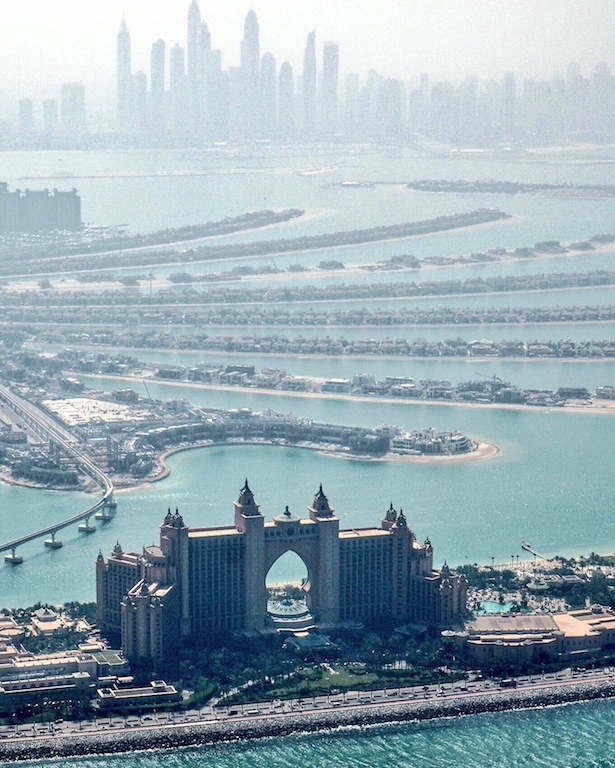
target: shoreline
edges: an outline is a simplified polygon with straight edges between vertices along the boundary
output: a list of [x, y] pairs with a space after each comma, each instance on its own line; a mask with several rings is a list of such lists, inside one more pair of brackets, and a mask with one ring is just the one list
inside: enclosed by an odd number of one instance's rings
[[328, 732], [368, 726], [386, 726], [464, 717], [478, 714], [559, 706], [615, 697], [615, 683], [611, 678], [591, 682], [554, 684], [531, 690], [513, 689], [500, 689], [483, 693], [463, 693], [446, 698], [360, 703], [307, 712], [295, 711], [283, 713], [243, 716], [240, 720], [218, 719], [182, 724], [141, 726], [119, 732], [71, 733], [36, 736], [29, 735], [5, 740], [0, 746], [0, 758], [12, 762], [87, 755], [128, 753], [147, 750], [166, 750], [295, 735]]
[[[511, 322], [499, 321], [480, 322], [474, 323], [469, 322], [459, 323], [450, 322], [440, 323], [415, 323], [409, 322], [384, 325], [373, 323], [358, 324], [340, 323], [306, 325], [294, 324], [255, 323], [248, 326], [237, 323], [231, 323], [223, 325], [203, 324], [199, 327], [206, 331], [212, 327], [226, 330], [263, 328], [279, 330], [302, 330], [300, 332], [336, 329], [344, 330], [363, 329], [380, 329], [384, 328], [397, 329], [422, 328], [475, 328], [508, 327], [512, 328], [521, 327], [536, 327], [560, 325], [574, 326], [615, 324], [615, 318], [609, 319], [570, 320], [528, 321]], [[34, 321], [30, 322], [16, 323], [12, 321], [0, 320], [0, 327], [14, 327], [21, 324], [40, 327], [58, 327], [58, 323]], [[167, 324], [160, 322], [142, 323], [142, 328], [186, 328], [175, 324]], [[184, 353], [194, 352], [191, 350], [155, 347], [157, 351]], [[97, 324], [106, 327], [126, 327], [125, 323], [120, 322], [102, 323]], [[92, 347], [110, 347], [114, 345], [88, 345]], [[24, 347], [38, 342], [25, 341]], [[134, 347], [142, 351], [152, 351], [151, 349]], [[76, 344], [71, 346], [76, 348], [88, 346]]]
[[[111, 266], [102, 266], [83, 269], [68, 270], [68, 274], [86, 273], [120, 269], [125, 271], [129, 269], [176, 268], [188, 265], [198, 265], [259, 258], [268, 259], [290, 255], [369, 246], [383, 243], [410, 240], [425, 237], [431, 237], [461, 230], [470, 231], [480, 228], [508, 222], [523, 217], [500, 211], [501, 216], [476, 223], [454, 225], [421, 233], [402, 235], [384, 235], [357, 242], [334, 243], [330, 245], [304, 245], [290, 246], [282, 250], [265, 251], [260, 253], [210, 257], [167, 261], [143, 261], [142, 263]], [[155, 250], [156, 246], [139, 246], [132, 249], [119, 249], [92, 253], [91, 257], [120, 255], [124, 253], [142, 253], [146, 255], [149, 250]], [[12, 279], [24, 278], [28, 279], [44, 277], [59, 279], [64, 275], [61, 271], [14, 274]], [[181, 253], [173, 249], [175, 245], [181, 245], [181, 241], [167, 244], [161, 253], [169, 252], [177, 254]], [[53, 257], [59, 261], [64, 258], [81, 259], [88, 257], [87, 252], [66, 257]], [[227, 237], [244, 233], [250, 230], [239, 230], [234, 233], [228, 233], [210, 237]], [[274, 222], [255, 229], [259, 230], [276, 225], [280, 222]], [[318, 238], [325, 235], [312, 235], [302, 239]], [[341, 233], [324, 233], [327, 234], [348, 234], [345, 230]], [[263, 243], [268, 242], [257, 240], [251, 243]], [[388, 225], [393, 228], [405, 225]], [[407, 224], [417, 224], [426, 222], [411, 222]], [[475, 210], [464, 215], [476, 214]], [[363, 230], [351, 230], [350, 234]], [[376, 230], [378, 228], [370, 228], [364, 231]], [[187, 242], [196, 243], [197, 239]], [[298, 218], [302, 219], [306, 211]], [[286, 242], [286, 240], [273, 242]]]
[[[405, 355], [380, 355], [352, 353], [344, 353], [342, 358], [352, 360], [396, 360], [404, 362], [415, 361], [436, 361], [470, 363], [480, 363], [498, 361], [506, 361], [518, 363], [604, 363], [615, 362], [615, 358], [611, 357], [535, 357], [503, 356], [496, 355], [488, 356], [443, 356]], [[339, 359], [341, 355], [335, 354], [289, 352], [267, 352], [214, 349], [185, 348], [131, 347], [120, 344], [116, 345], [87, 345], [71, 344], [70, 348], [91, 351], [102, 349], [116, 349], [120, 348], [137, 352], [173, 354], [201, 354], [205, 356], [253, 356], [259, 358], [269, 358], [291, 357], [295, 359], [309, 359], [318, 360]], [[77, 376], [79, 372], [70, 372]], [[41, 343], [34, 340], [33, 344]]]
[[[225, 385], [217, 385], [186, 381], [170, 381], [153, 377], [146, 377], [148, 382], [166, 386], [226, 392], [237, 392], [248, 394], [295, 398], [342, 400], [353, 402], [361, 402], [410, 405], [459, 407], [466, 408], [510, 410], [532, 412], [545, 412], [590, 413], [602, 415], [615, 415], [615, 401], [603, 401], [611, 405], [598, 405], [592, 404], [584, 406], [579, 405], [553, 406], [534, 406], [500, 403], [485, 403], [444, 400], [426, 400], [415, 398], [398, 398], [354, 395], [337, 393], [303, 392]], [[103, 379], [141, 383], [145, 377], [123, 375], [82, 373], [68, 370], [63, 373], [88, 379]], [[473, 358], [473, 362], [478, 362], [479, 358]]]
[[[379, 262], [363, 262], [351, 264], [341, 269], [323, 269], [319, 267], [309, 267], [304, 271], [290, 273], [287, 269], [277, 273], [259, 273], [233, 276], [228, 275], [213, 284], [218, 285], [266, 281], [274, 283], [290, 279], [294, 280], [315, 279], [372, 274], [416, 274], [449, 269], [475, 268], [497, 264], [536, 263], [561, 258], [571, 259], [579, 257], [615, 253], [615, 242], [604, 243], [591, 241], [594, 247], [589, 250], [572, 248], [573, 243], [563, 243], [562, 247], [566, 249], [564, 253], [537, 252], [530, 257], [516, 255], [512, 253], [487, 261], [474, 261], [463, 259], [467, 254], [453, 255], [454, 262], [440, 264], [419, 259], [420, 266], [416, 268], [402, 267], [384, 270], [374, 269]], [[38, 273], [20, 276], [26, 279], [19, 282], [20, 274], [10, 279], [10, 285], [17, 291], [30, 290], [38, 277], [47, 276], [60, 280], [64, 285], [54, 285], [54, 290], [87, 290], [88, 284], [57, 273]], [[278, 222], [232, 233], [237, 234], [262, 230], [299, 220], [309, 220], [325, 214], [327, 210], [309, 209], [300, 217], [284, 222]], [[519, 214], [509, 214], [509, 218], [470, 225], [461, 229], [472, 231], [504, 222], [515, 223], [522, 221], [525, 217]], [[381, 240], [359, 244], [366, 245], [410, 240], [422, 237], [431, 237], [442, 233], [437, 231], [425, 234], [385, 238]], [[315, 248], [279, 253], [280, 256], [354, 247], [358, 245], [349, 243], [329, 247]], [[116, 268], [111, 267], [73, 270], [70, 274], [86, 274], [93, 271], [105, 271], [113, 269], [122, 272], [146, 267], [120, 265]], [[189, 261], [183, 262], [185, 266], [240, 260], [253, 257], [232, 256], [215, 259]], [[232, 236], [228, 234], [207, 236], [198, 240], [177, 241], [164, 246], [170, 250], [183, 245]], [[152, 281], [157, 289], [168, 289], [177, 286], [166, 277], [156, 275]], [[110, 280], [106, 282], [96, 283], [94, 287], [109, 289], [120, 284], [118, 280]], [[183, 265], [180, 261], [153, 265], [157, 268], [177, 268]], [[194, 286], [211, 285], [211, 281], [196, 279], [189, 284]], [[153, 246], [141, 246], [125, 250], [129, 252], [147, 251]], [[103, 254], [112, 254], [124, 252], [112, 250]], [[457, 230], [442, 230], [445, 234]], [[273, 209], [278, 212], [284, 209]]]
[[[255, 232], [291, 222], [303, 218], [305, 211], [301, 212], [291, 216], [259, 225], [251, 223], [247, 226], [230, 231], [211, 234], [197, 235], [193, 237], [135, 245], [118, 246], [103, 250], [95, 250], [90, 252], [68, 253], [47, 257], [41, 261], [48, 263], [54, 260], [81, 259], [92, 256], [109, 256], [153, 251], [159, 249], [165, 250], [169, 249], [173, 250], [178, 247], [236, 235]], [[300, 209], [275, 208], [267, 210], [274, 216], [288, 214], [292, 211], [299, 211]], [[136, 233], [127, 237], [146, 237], [152, 233]], [[241, 218], [246, 215], [254, 215], [265, 211], [252, 211], [234, 218]], [[222, 223], [220, 222], [210, 222], [203, 225], [194, 225], [204, 227]]]
[[133, 486], [120, 486], [115, 489], [116, 494], [127, 493], [148, 488], [168, 477], [171, 473], [171, 468], [166, 460], [171, 456], [188, 451], [215, 448], [230, 448], [248, 446], [257, 447], [261, 446], [313, 451], [331, 458], [367, 462], [426, 463], [439, 464], [462, 463], [494, 458], [500, 454], [501, 450], [496, 444], [480, 441], [473, 441], [477, 448], [470, 452], [453, 455], [449, 454], [435, 455], [403, 455], [390, 452], [381, 456], [370, 456], [363, 454], [353, 454], [344, 452], [334, 447], [328, 448], [322, 445], [301, 443], [285, 443], [280, 441], [239, 440], [235, 441], [221, 442], [202, 441], [194, 444], [177, 446], [165, 450], [156, 458], [156, 463], [161, 469], [160, 473], [150, 479], [144, 479]]
[[[140, 479], [134, 484], [114, 485], [114, 494], [118, 495], [146, 489], [168, 477], [172, 472], [167, 460], [170, 456], [187, 451], [212, 448], [228, 448], [246, 446], [263, 446], [312, 451], [333, 458], [366, 462], [427, 463], [438, 464], [461, 463], [494, 458], [500, 454], [500, 448], [496, 444], [480, 441], [472, 441], [477, 446], [475, 450], [461, 454], [408, 455], [389, 452], [381, 456], [372, 456], [364, 454], [354, 454], [340, 450], [338, 446], [332, 446], [304, 443], [289, 443], [278, 440], [267, 441], [251, 440], [238, 440], [225, 442], [201, 441], [193, 444], [176, 446], [164, 450], [156, 459], [156, 465], [161, 471], [153, 477]], [[20, 479], [15, 479], [3, 472], [0, 476], [0, 482], [10, 486], [58, 492], [72, 492], [91, 493], [96, 492], [97, 488], [51, 487]]]

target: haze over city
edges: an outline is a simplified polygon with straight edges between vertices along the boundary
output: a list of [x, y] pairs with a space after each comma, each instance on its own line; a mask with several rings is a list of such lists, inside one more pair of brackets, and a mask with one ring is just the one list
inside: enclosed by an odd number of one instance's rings
[[[213, 48], [221, 49], [223, 68], [239, 63], [239, 47], [245, 15], [252, 7], [260, 22], [262, 52], [271, 51], [280, 63], [287, 59], [296, 71], [300, 64], [306, 35], [314, 28], [319, 48], [325, 40], [336, 40], [340, 46], [340, 73], [357, 72], [364, 77], [372, 67], [387, 76], [415, 83], [422, 73], [458, 82], [468, 75], [499, 78], [508, 70], [522, 77], [547, 79], [557, 70], [563, 71], [570, 61], [577, 61], [588, 76], [599, 60], [615, 68], [612, 34], [615, 29], [615, 5], [607, 0], [594, 0], [590, 4], [569, 0], [556, 3], [534, 0], [512, 2], [421, 0], [410, 4], [396, 0], [357, 3], [346, 0], [333, 4], [292, 0], [282, 6], [273, 0], [258, 0], [254, 2], [204, 5], [200, 11], [210, 30]], [[55, 96], [58, 83], [78, 80], [87, 86], [90, 103], [112, 108], [114, 95], [115, 38], [123, 13], [132, 34], [134, 68], [148, 71], [151, 43], [161, 37], [170, 45], [186, 43], [186, 4], [154, 0], [111, 0], [103, 4], [93, 0], [62, 0], [50, 4], [27, 0], [18, 3], [3, 3], [0, 18], [4, 34], [0, 60], [3, 76], [0, 98], [5, 110], [17, 97], [44, 98]]]
[[86, 758], [91, 768], [143, 768], [172, 762], [178, 768], [319, 765], [490, 768], [519, 764], [615, 766], [615, 482], [615, 0], [337, 0], [247, 0], [226, 4], [195, 0], [4, 0], [0, 5], [0, 460], [0, 765]]

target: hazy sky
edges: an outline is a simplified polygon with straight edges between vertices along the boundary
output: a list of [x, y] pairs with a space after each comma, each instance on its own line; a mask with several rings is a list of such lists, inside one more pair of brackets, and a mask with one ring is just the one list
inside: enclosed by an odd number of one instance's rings
[[[546, 78], [572, 61], [577, 61], [588, 75], [597, 61], [604, 60], [615, 70], [615, 0], [264, 0], [198, 3], [212, 35], [212, 46], [223, 51], [223, 67], [237, 64], [245, 14], [253, 7], [260, 21], [261, 51], [273, 51], [279, 65], [286, 58], [299, 70], [306, 36], [311, 29], [316, 29], [318, 49], [326, 39], [339, 41], [342, 73], [357, 71], [364, 75], [370, 68], [413, 82], [423, 73], [457, 81], [472, 73], [482, 78], [499, 77], [508, 69], [529, 77]], [[89, 95], [114, 94], [115, 39], [123, 12], [131, 33], [134, 68], [148, 71], [151, 43], [161, 36], [169, 46], [179, 42], [185, 46], [187, 0], [0, 0], [0, 27], [2, 31], [0, 96], [4, 107], [19, 95], [38, 99], [56, 95], [57, 83], [74, 80], [86, 83]]]

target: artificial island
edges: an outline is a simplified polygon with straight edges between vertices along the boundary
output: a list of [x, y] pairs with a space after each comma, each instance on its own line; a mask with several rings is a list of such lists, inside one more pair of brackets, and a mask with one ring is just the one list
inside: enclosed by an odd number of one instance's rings
[[[141, 377], [147, 396], [125, 386], [110, 393], [87, 389], [79, 379], [64, 373], [65, 357], [31, 352], [18, 352], [4, 356], [4, 376], [11, 386], [0, 386], [0, 456], [5, 481], [38, 487], [89, 490], [101, 486], [100, 478], [90, 470], [90, 463], [98, 467], [115, 487], [134, 487], [144, 482], [161, 480], [169, 472], [164, 460], [169, 453], [196, 447], [245, 444], [294, 446], [356, 459], [402, 459], [461, 460], [495, 455], [498, 449], [454, 430], [420, 429], [409, 432], [389, 424], [373, 428], [324, 423], [271, 409], [255, 412], [246, 407], [227, 410], [196, 406], [183, 399], [160, 401], [150, 398], [146, 378]], [[129, 369], [125, 362], [117, 360], [105, 372], [127, 373]], [[234, 374], [243, 380], [242, 366], [234, 368]]]
[[[67, 604], [63, 609], [43, 605], [20, 611], [5, 611], [0, 621], [0, 757], [15, 760], [196, 745], [208, 741], [261, 738], [338, 727], [460, 716], [479, 712], [538, 707], [614, 696], [615, 684], [608, 663], [612, 660], [615, 614], [611, 608], [596, 604], [570, 611], [569, 603], [609, 597], [608, 581], [613, 579], [613, 560], [600, 558], [527, 564], [526, 570], [510, 565], [434, 569], [432, 543], [418, 540], [405, 513], [390, 504], [377, 527], [344, 530], [321, 485], [303, 518], [287, 509], [266, 521], [246, 479], [234, 506], [234, 524], [220, 527], [190, 528], [177, 509], [163, 515], [159, 544], [144, 546], [141, 552], [125, 552], [118, 541], [107, 560], [100, 552], [96, 562], [96, 605]], [[299, 585], [269, 586], [266, 573], [288, 551], [300, 556], [308, 575]], [[523, 595], [521, 602], [502, 614], [484, 613], [482, 601], [499, 594], [501, 602], [513, 589]], [[550, 589], [550, 611], [539, 607]], [[52, 644], [60, 651], [36, 653]]]

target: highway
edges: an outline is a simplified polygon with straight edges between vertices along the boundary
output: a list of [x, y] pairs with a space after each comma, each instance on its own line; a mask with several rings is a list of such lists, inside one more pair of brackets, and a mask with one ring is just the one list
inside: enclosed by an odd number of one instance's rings
[[[143, 732], [203, 725], [218, 722], [266, 722], [272, 718], [295, 720], [300, 712], [305, 714], [341, 712], [345, 710], [384, 709], [392, 705], [414, 702], [444, 702], [471, 700], [484, 697], [505, 699], [511, 692], [509, 687], [502, 688], [497, 680], [477, 678], [450, 683], [385, 689], [370, 691], [347, 691], [343, 693], [316, 695], [308, 698], [266, 701], [240, 705], [209, 704], [199, 709], [170, 711], [151, 711], [145, 714], [107, 715], [100, 714], [92, 720], [0, 725], [0, 744], [25, 740], [31, 743], [33, 738], [47, 739], [51, 737], [69, 739], [75, 735], [92, 737], [105, 732]], [[583, 684], [613, 683], [615, 676], [615, 668], [576, 671], [569, 668], [560, 672], [517, 677], [514, 690], [543, 692], [570, 689]]]
[[[93, 479], [103, 490], [103, 496], [84, 511], [39, 530], [0, 544], [0, 553], [9, 551], [12, 553], [5, 556], [5, 560], [13, 564], [20, 564], [24, 560], [15, 552], [18, 547], [28, 542], [47, 536], [52, 537], [44, 543], [52, 549], [61, 547], [61, 543], [55, 537], [58, 531], [82, 521], [86, 521], [79, 529], [88, 534], [96, 529], [89, 524], [90, 517], [100, 511], [114, 509], [113, 493], [114, 487], [111, 479], [84, 454], [75, 436], [60, 425], [51, 417], [35, 405], [11, 392], [6, 386], [0, 384], [0, 400], [7, 406], [35, 432], [40, 436], [57, 444], [69, 456], [74, 458], [84, 473]], [[113, 515], [109, 514], [105, 519], [109, 519]]]

